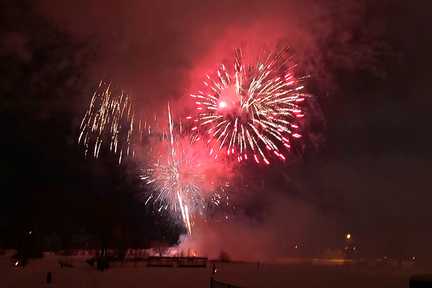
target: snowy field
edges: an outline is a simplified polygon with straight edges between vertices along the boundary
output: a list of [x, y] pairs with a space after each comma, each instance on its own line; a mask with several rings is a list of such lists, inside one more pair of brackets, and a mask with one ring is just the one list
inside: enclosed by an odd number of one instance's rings
[[[96, 270], [96, 266], [91, 266], [84, 261], [89, 256], [57, 256], [48, 252], [43, 259], [29, 260], [25, 267], [15, 267], [13, 258], [8, 255], [0, 256], [0, 288], [45, 287], [77, 288], [75, 287], [110, 288], [114, 287], [141, 288], [163, 287], [172, 288], [210, 287], [211, 269], [211, 264], [206, 268], [181, 268], [145, 267], [146, 262], [137, 262], [136, 267], [134, 262], [125, 261], [124, 266], [120, 268], [120, 262], [111, 263], [110, 268], [103, 271]], [[347, 267], [343, 265], [313, 265], [293, 264], [243, 263], [216, 263], [217, 272], [213, 279], [221, 282], [242, 287], [296, 287], [317, 287], [321, 288], [330, 287], [361, 287], [367, 288], [376, 287], [409, 288], [409, 275], [427, 273], [432, 271], [416, 270], [411, 267], [400, 268], [394, 267], [383, 268], [357, 267]], [[60, 267], [59, 260], [73, 262], [74, 268]], [[46, 283], [48, 271], [52, 273], [52, 283]]]

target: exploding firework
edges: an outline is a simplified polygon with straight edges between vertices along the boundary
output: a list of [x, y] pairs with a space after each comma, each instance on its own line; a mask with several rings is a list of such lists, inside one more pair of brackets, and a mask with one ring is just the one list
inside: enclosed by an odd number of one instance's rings
[[142, 125], [141, 120], [137, 120], [134, 108], [134, 102], [131, 96], [123, 90], [113, 86], [112, 83], [107, 83], [101, 81], [90, 102], [89, 108], [85, 114], [81, 123], [78, 143], [83, 143], [85, 147], [85, 157], [91, 154], [98, 159], [103, 142], [108, 144], [110, 151], [119, 154], [119, 165], [123, 157], [129, 155], [134, 155], [134, 148], [136, 137], [136, 132], [142, 135], [141, 130]]
[[230, 184], [233, 174], [237, 174], [227, 157], [216, 157], [222, 153], [236, 157], [239, 162], [250, 159], [268, 164], [271, 154], [285, 160], [284, 151], [290, 151], [292, 142], [301, 137], [302, 121], [306, 111], [303, 104], [312, 95], [302, 92], [301, 78], [295, 77], [294, 70], [288, 50], [284, 48], [278, 52], [272, 51], [246, 65], [241, 50], [236, 50], [234, 66], [227, 68], [222, 63], [218, 70], [204, 82], [207, 88], [202, 92], [192, 95], [196, 100], [198, 115], [188, 126], [192, 131], [192, 135], [183, 129], [181, 121], [174, 121], [168, 104], [168, 127], [160, 133], [158, 124], [151, 126], [136, 115], [133, 98], [123, 90], [102, 81], [93, 96], [88, 110], [82, 120], [78, 142], [85, 145], [85, 156], [92, 155], [98, 159], [102, 146], [109, 146], [109, 150], [119, 155], [119, 165], [126, 155], [136, 156], [135, 145], [145, 137], [151, 143], [150, 162], [148, 169], [142, 169], [141, 179], [151, 188], [146, 197], [145, 204], [153, 203], [158, 206], [158, 210], [172, 211], [181, 218], [188, 232], [192, 230], [194, 215], [203, 214], [209, 215], [216, 210], [224, 212], [228, 209], [236, 209], [232, 205], [247, 194], [257, 190], [249, 187], [260, 186], [247, 179], [236, 177]]
[[[300, 138], [299, 127], [300, 119], [305, 116], [301, 103], [312, 95], [302, 92], [301, 80], [306, 77], [296, 78], [293, 71], [295, 66], [290, 64], [292, 56], [288, 53], [288, 49], [284, 48], [278, 52], [272, 51], [265, 56], [260, 56], [253, 64], [245, 64], [241, 49], [235, 52], [235, 63], [231, 69], [222, 64], [213, 76], [206, 75], [206, 90], [192, 95], [196, 100], [198, 114], [194, 122], [192, 139], [199, 139], [207, 135], [210, 155], [214, 153], [216, 158], [221, 151], [233, 156], [240, 162], [252, 158], [258, 163], [262, 161], [269, 165], [268, 156], [273, 154], [285, 161], [284, 151], [290, 151], [292, 140]], [[189, 115], [187, 119], [193, 119]]]
[[[183, 223], [190, 235], [193, 224], [192, 217], [192, 212], [201, 213], [213, 205], [219, 205], [222, 200], [221, 192], [223, 188], [211, 181], [207, 175], [208, 171], [208, 160], [204, 158], [198, 145], [192, 146], [188, 138], [182, 135], [181, 123], [175, 125], [168, 105], [168, 127], [167, 132], [162, 133], [161, 141], [152, 147], [153, 151], [159, 151], [153, 156], [148, 169], [144, 169], [141, 178], [148, 184], [152, 186], [152, 192], [147, 198], [145, 204], [152, 202], [159, 206], [158, 211], [164, 209], [180, 213]], [[215, 165], [213, 161], [210, 165]]]
[[[190, 234], [193, 223], [193, 213], [202, 213], [220, 205], [227, 196], [223, 195], [224, 190], [221, 183], [225, 183], [214, 177], [205, 177], [209, 170], [209, 166], [216, 165], [214, 161], [209, 164], [208, 157], [204, 157], [200, 143], [195, 142], [193, 148], [187, 136], [182, 135], [182, 125], [173, 121], [168, 105], [168, 127], [161, 134], [156, 115], [154, 124], [150, 125], [150, 121], [137, 119], [133, 98], [123, 90], [102, 81], [91, 99], [89, 107], [85, 114], [81, 123], [78, 142], [85, 145], [85, 158], [89, 155], [98, 158], [104, 146], [112, 152], [118, 154], [118, 164], [127, 156], [135, 156], [137, 142], [141, 143], [144, 137], [149, 141], [154, 143], [151, 150], [159, 153], [148, 153], [153, 155], [148, 169], [141, 169], [141, 177], [148, 185], [152, 186], [152, 192], [145, 200], [146, 204], [151, 203], [158, 205], [158, 210], [169, 210], [175, 213], [179, 212], [185, 226]], [[213, 171], [221, 170], [219, 167]]]

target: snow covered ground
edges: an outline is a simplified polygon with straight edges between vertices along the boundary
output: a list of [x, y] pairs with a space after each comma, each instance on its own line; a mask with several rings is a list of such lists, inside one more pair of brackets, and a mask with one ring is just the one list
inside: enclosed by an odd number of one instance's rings
[[[58, 256], [48, 252], [43, 259], [37, 259], [29, 260], [25, 267], [15, 267], [13, 258], [8, 255], [0, 256], [0, 288], [45, 287], [75, 288], [80, 287], [105, 288], [121, 287], [134, 288], [171, 287], [175, 288], [210, 287], [210, 278], [212, 277], [211, 264], [206, 268], [174, 268], [146, 267], [144, 262], [125, 262], [121, 269], [120, 262], [113, 262], [109, 269], [102, 271], [97, 270], [95, 266], [91, 266], [84, 261], [89, 256]], [[215, 280], [237, 286], [254, 288], [263, 287], [289, 287], [302, 288], [317, 287], [321, 288], [330, 287], [342, 287], [369, 288], [377, 287], [408, 288], [410, 275], [431, 272], [416, 270], [411, 267], [405, 268], [353, 267], [325, 265], [304, 265], [300, 264], [290, 265], [255, 263], [216, 263], [217, 272], [214, 276]], [[66, 261], [74, 264], [75, 268], [60, 267], [59, 261]], [[48, 271], [52, 273], [52, 283], [46, 283]]]

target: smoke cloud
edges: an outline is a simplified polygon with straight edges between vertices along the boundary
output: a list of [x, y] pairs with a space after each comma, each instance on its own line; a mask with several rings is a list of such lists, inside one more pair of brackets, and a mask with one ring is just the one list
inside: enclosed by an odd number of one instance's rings
[[234, 261], [280, 261], [284, 258], [307, 257], [317, 257], [316, 252], [323, 247], [331, 247], [330, 239], [335, 239], [340, 233], [337, 227], [336, 223], [340, 225], [339, 221], [332, 217], [319, 212], [312, 206], [303, 202], [295, 202], [279, 194], [273, 196], [264, 211], [264, 217], [262, 221], [253, 220], [242, 213], [234, 215], [216, 217], [211, 219], [196, 218], [192, 235], [181, 236], [179, 247], [182, 251], [192, 251], [216, 260], [223, 251]]
[[[259, 51], [264, 45], [289, 46], [295, 54], [294, 61], [299, 63], [299, 69], [303, 75], [311, 75], [316, 87], [314, 91], [320, 96], [334, 88], [333, 75], [334, 70], [375, 69], [382, 45], [379, 40], [383, 30], [381, 22], [367, 16], [365, 3], [361, 1], [280, 0], [264, 1], [155, 1], [108, 1], [96, 0], [87, 2], [47, 0], [49, 1], [35, 1], [37, 11], [62, 31], [66, 32], [93, 52], [96, 60], [89, 68], [91, 72], [89, 82], [99, 83], [100, 79], [111, 78], [118, 80], [135, 98], [139, 110], [149, 116], [166, 110], [166, 105], [169, 101], [174, 115], [189, 108], [190, 94], [200, 91], [205, 74], [215, 71], [219, 63], [232, 59], [234, 50], [240, 48], [250, 51]], [[180, 246], [186, 250], [190, 248], [215, 259], [221, 251], [226, 251], [233, 259], [256, 260], [295, 256], [303, 248], [302, 255], [306, 255], [318, 238], [329, 239], [339, 236], [335, 223], [342, 224], [335, 217], [317, 209], [315, 203], [306, 197], [294, 200], [281, 195], [278, 190], [268, 192], [260, 208], [261, 219], [254, 221], [255, 213], [222, 214], [209, 220], [196, 215], [193, 238], [182, 239]], [[310, 138], [318, 138], [314, 142], [323, 142], [322, 135], [311, 133]], [[279, 179], [275, 186], [291, 181]], [[261, 198], [257, 197], [252, 201], [261, 202]], [[240, 176], [233, 173], [230, 178]], [[296, 245], [300, 250], [293, 250]]]
[[91, 45], [98, 60], [93, 67], [92, 80], [96, 83], [106, 76], [121, 80], [123, 85], [132, 91], [142, 109], [153, 111], [164, 107], [166, 101], [171, 100], [177, 105], [188, 100], [186, 96], [197, 91], [205, 74], [215, 69], [220, 62], [232, 55], [234, 49], [247, 47], [258, 50], [264, 44], [279, 43], [290, 47], [297, 52], [296, 59], [306, 74], [310, 74], [327, 82], [331, 80], [330, 66], [349, 68], [374, 65], [378, 48], [377, 40], [381, 31], [377, 23], [365, 18], [365, 4], [358, 1], [321, 1], [317, 0], [297, 1], [183, 1], [144, 2], [140, 1], [103, 1], [98, 0], [79, 4], [75, 1], [37, 1], [37, 10], [60, 29]]

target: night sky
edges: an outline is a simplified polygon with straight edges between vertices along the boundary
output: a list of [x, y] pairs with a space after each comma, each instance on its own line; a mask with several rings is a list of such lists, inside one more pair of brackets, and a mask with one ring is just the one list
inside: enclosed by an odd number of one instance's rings
[[188, 95], [199, 90], [203, 76], [229, 57], [235, 48], [278, 42], [294, 49], [300, 69], [312, 78], [306, 83], [307, 90], [316, 96], [325, 120], [311, 128], [319, 138], [318, 145], [306, 145], [301, 155], [294, 155], [289, 161], [251, 170], [260, 173], [265, 190], [240, 201], [242, 212], [219, 226], [209, 226], [203, 246], [237, 232], [230, 247], [219, 246], [235, 256], [237, 246], [274, 255], [286, 253], [278, 248], [301, 244], [315, 251], [325, 248], [340, 249], [345, 243], [344, 234], [351, 233], [357, 244], [367, 250], [407, 257], [432, 254], [432, 149], [431, 112], [432, 100], [432, 33], [432, 3], [428, 1], [347, 1], [339, 0], [275, 1], [165, 1], [158, 3], [144, 1], [91, 1], [82, 5], [76, 1], [6, 1], [0, 3], [0, 129], [2, 153], [0, 160], [0, 233], [25, 229], [49, 233], [97, 233], [107, 220], [100, 216], [109, 214], [125, 233], [141, 233], [156, 238], [176, 239], [180, 230], [168, 218], [158, 216], [135, 197], [144, 188], [131, 172], [135, 164], [132, 160], [119, 167], [116, 156], [105, 152], [100, 159], [84, 158], [84, 147], [77, 143], [80, 122], [101, 79], [113, 79], [132, 92], [142, 113], [161, 113], [169, 100], [174, 111], [180, 113], [190, 104]]

